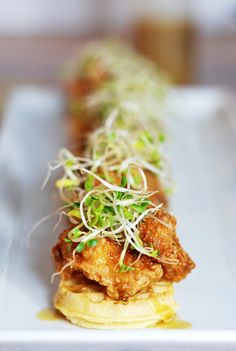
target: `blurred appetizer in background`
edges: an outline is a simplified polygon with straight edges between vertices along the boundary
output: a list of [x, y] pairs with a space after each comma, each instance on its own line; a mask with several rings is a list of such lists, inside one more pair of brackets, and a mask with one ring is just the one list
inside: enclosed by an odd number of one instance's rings
[[168, 157], [165, 149], [164, 114], [164, 95], [167, 85], [164, 79], [151, 64], [123, 45], [99, 43], [88, 47], [82, 56], [78, 70], [71, 72], [71, 79], [68, 83], [68, 93], [69, 113], [74, 119], [76, 127], [73, 137], [79, 141], [83, 136], [83, 144], [73, 153], [67, 149], [60, 150], [59, 159], [50, 165], [50, 172], [59, 168], [64, 169], [64, 174], [56, 183], [61, 197], [65, 204], [59, 211], [71, 220], [67, 228], [62, 232], [57, 243], [53, 249], [53, 254], [57, 271], [53, 276], [60, 275], [61, 279], [59, 287], [54, 299], [55, 307], [59, 310], [71, 321], [79, 326], [93, 328], [142, 328], [171, 320], [176, 315], [176, 305], [173, 292], [173, 282], [178, 282], [185, 278], [196, 265], [182, 247], [176, 233], [176, 220], [167, 210], [168, 202], [167, 195], [171, 187], [171, 181]]
[[[68, 100], [68, 113], [70, 122], [71, 142], [77, 154], [84, 153], [96, 161], [106, 149], [116, 148], [116, 143], [123, 144], [118, 155], [119, 161], [123, 160], [121, 167], [134, 159], [142, 163], [149, 181], [150, 189], [158, 190], [163, 202], [167, 206], [167, 195], [172, 192], [171, 173], [168, 164], [168, 156], [165, 150], [165, 122], [167, 113], [166, 106], [166, 93], [168, 89], [168, 81], [166, 77], [157, 67], [130, 48], [119, 41], [103, 41], [92, 43], [85, 48], [78, 58], [73, 58], [65, 67], [65, 84]], [[100, 126], [104, 121], [105, 125], [94, 132], [87, 141], [88, 134]], [[96, 142], [96, 152], [89, 152]], [[110, 150], [107, 156], [112, 158], [112, 151]], [[129, 138], [132, 142], [126, 145]], [[150, 173], [156, 176], [150, 178]]]
[[[79, 56], [71, 59], [64, 68], [64, 83], [68, 98], [68, 114], [71, 118], [72, 128], [72, 134], [76, 141], [87, 132], [92, 130], [97, 126], [115, 109], [119, 109], [120, 120], [126, 119], [126, 128], [129, 121], [131, 123], [130, 128], [138, 120], [143, 124], [148, 123], [150, 127], [151, 121], [156, 126], [157, 123], [163, 124], [165, 95], [168, 85], [167, 77], [153, 64], [148, 60], [138, 54], [131, 48], [118, 41], [106, 41], [95, 42], [86, 46]], [[133, 122], [132, 116], [136, 117]]]

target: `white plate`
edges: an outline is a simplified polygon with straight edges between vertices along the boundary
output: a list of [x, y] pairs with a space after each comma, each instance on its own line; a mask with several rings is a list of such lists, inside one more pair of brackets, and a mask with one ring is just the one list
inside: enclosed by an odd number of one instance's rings
[[[174, 129], [174, 137], [171, 149], [174, 174], [177, 190], [171, 205], [172, 211], [178, 218], [178, 232], [184, 246], [191, 254], [197, 264], [197, 268], [187, 279], [176, 286], [176, 296], [179, 307], [179, 317], [192, 323], [192, 330], [172, 330], [154, 329], [119, 331], [101, 331], [80, 329], [63, 320], [51, 321], [41, 321], [36, 316], [37, 312], [51, 305], [52, 297], [55, 287], [49, 283], [53, 267], [50, 250], [58, 233], [51, 235], [51, 229], [56, 218], [38, 227], [31, 240], [29, 249], [26, 245], [26, 234], [37, 220], [57, 208], [58, 202], [52, 180], [44, 191], [39, 190], [46, 172], [47, 160], [56, 158], [57, 149], [65, 144], [65, 128], [63, 124], [63, 98], [58, 92], [41, 90], [28, 87], [15, 92], [9, 101], [3, 126], [0, 147], [0, 170], [1, 174], [0, 205], [1, 244], [0, 249], [0, 344], [3, 350], [7, 348], [21, 349], [22, 345], [26, 348], [58, 350], [65, 348], [70, 344], [70, 349], [91, 350], [158, 350], [170, 350], [175, 345], [175, 350], [211, 348], [232, 350], [236, 349], [236, 234], [236, 140], [235, 136], [236, 124], [229, 113], [225, 113], [223, 95], [218, 93], [215, 105], [211, 93], [211, 107], [205, 115], [202, 109], [196, 112], [199, 100], [199, 91], [207, 98], [209, 91], [184, 90], [179, 92], [178, 116]], [[186, 113], [186, 106], [190, 106], [189, 113]], [[219, 95], [223, 101], [219, 105]]]

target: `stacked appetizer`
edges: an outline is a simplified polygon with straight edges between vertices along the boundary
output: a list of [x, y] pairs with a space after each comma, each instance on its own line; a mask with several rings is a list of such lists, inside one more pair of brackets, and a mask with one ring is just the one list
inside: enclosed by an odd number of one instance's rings
[[93, 328], [136, 328], [152, 326], [161, 321], [169, 321], [175, 316], [176, 310], [172, 283], [180, 281], [194, 268], [195, 264], [181, 246], [176, 233], [176, 220], [166, 209], [167, 197], [171, 184], [161, 116], [163, 93], [166, 86], [153, 66], [130, 50], [118, 45], [101, 43], [86, 49], [79, 67], [70, 84], [69, 103], [73, 110], [76, 127], [81, 126], [78, 132], [78, 141], [83, 131], [84, 144], [75, 153], [63, 148], [59, 153], [59, 159], [51, 169], [62, 167], [64, 175], [56, 183], [61, 197], [66, 203], [61, 211], [70, 219], [70, 224], [61, 234], [53, 251], [57, 272], [53, 275], [60, 275], [61, 279], [54, 301], [55, 307], [71, 321], [79, 326]]
[[168, 86], [166, 77], [150, 62], [119, 42], [107, 41], [89, 44], [83, 51], [79, 53], [79, 57], [72, 60], [66, 65], [64, 75], [65, 86], [68, 98], [68, 114], [70, 117], [72, 127], [71, 129], [75, 142], [81, 141], [88, 131], [92, 131], [104, 121], [114, 108], [119, 108], [120, 122], [121, 124], [121, 119], [125, 120], [125, 127], [129, 126], [131, 128], [139, 123], [142, 125], [146, 125], [148, 119], [149, 128], [153, 127], [160, 130], [162, 126], [165, 112], [163, 108], [166, 92]]

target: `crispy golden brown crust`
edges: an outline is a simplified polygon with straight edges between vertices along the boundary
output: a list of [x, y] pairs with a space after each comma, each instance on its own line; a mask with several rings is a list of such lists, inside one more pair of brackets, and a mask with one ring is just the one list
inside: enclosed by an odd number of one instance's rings
[[[61, 273], [63, 279], [69, 279], [77, 272], [81, 272], [89, 279], [97, 282], [106, 288], [107, 295], [116, 300], [125, 300], [139, 292], [149, 290], [154, 282], [158, 282], [162, 279], [173, 282], [179, 281], [185, 278], [188, 273], [195, 267], [195, 264], [181, 246], [175, 231], [176, 221], [174, 217], [163, 211], [158, 211], [155, 217], [149, 217], [144, 220], [140, 227], [140, 237], [145, 245], [152, 246], [160, 252], [160, 260], [173, 259], [177, 260], [177, 262], [164, 263], [143, 255], [137, 260], [137, 253], [131, 250], [127, 251], [124, 262], [127, 266], [131, 266], [135, 269], [127, 272], [121, 272], [118, 263], [122, 251], [122, 247], [112, 240], [104, 238], [99, 240], [96, 246], [91, 248], [86, 246], [82, 253], [76, 253], [74, 262]], [[64, 239], [67, 235], [70, 229], [66, 229], [60, 236], [60, 240], [53, 249], [53, 253], [56, 265], [57, 271], [60, 271], [64, 265], [73, 260], [72, 253], [77, 244], [64, 242]]]
[[[137, 253], [127, 252], [124, 262], [127, 266], [133, 264], [133, 270], [126, 272], [120, 272], [120, 268], [118, 264], [122, 249], [122, 247], [115, 242], [104, 238], [99, 240], [97, 245], [92, 248], [86, 247], [81, 254], [77, 253], [75, 261], [70, 268], [65, 269], [62, 274], [63, 279], [68, 279], [72, 276], [74, 271], [81, 271], [88, 279], [93, 280], [106, 287], [107, 295], [116, 300], [125, 300], [139, 292], [146, 290], [151, 287], [152, 283], [160, 281], [163, 274], [163, 271], [160, 264], [157, 263], [144, 256], [137, 260]], [[76, 245], [71, 246], [63, 240], [69, 231], [64, 231], [61, 236], [58, 244], [53, 248], [53, 252], [58, 272], [67, 263], [72, 260], [72, 251]]]
[[163, 278], [169, 281], [177, 282], [185, 278], [188, 273], [195, 267], [195, 264], [187, 253], [183, 249], [176, 234], [176, 218], [164, 211], [158, 211], [155, 217], [149, 217], [144, 220], [140, 227], [140, 236], [144, 244], [148, 246], [154, 246], [155, 249], [159, 250], [161, 259], [174, 259], [178, 260], [178, 264], [172, 264], [162, 263], [162, 267], [164, 272]]

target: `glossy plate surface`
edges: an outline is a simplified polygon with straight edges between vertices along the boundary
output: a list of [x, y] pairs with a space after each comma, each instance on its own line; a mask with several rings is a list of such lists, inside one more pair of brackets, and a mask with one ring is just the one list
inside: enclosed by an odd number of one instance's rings
[[184, 281], [176, 286], [176, 298], [179, 305], [179, 317], [191, 323], [193, 327], [188, 330], [173, 330], [155, 329], [120, 331], [101, 331], [80, 329], [63, 320], [46, 321], [40, 320], [36, 316], [39, 311], [50, 306], [56, 286], [49, 283], [53, 267], [50, 250], [56, 239], [58, 231], [52, 235], [51, 230], [57, 219], [53, 218], [39, 227], [32, 236], [29, 248], [26, 244], [27, 233], [35, 222], [60, 206], [51, 180], [45, 190], [39, 191], [47, 170], [47, 161], [55, 159], [58, 149], [66, 144], [66, 130], [63, 120], [63, 96], [58, 92], [27, 87], [15, 91], [8, 102], [0, 140], [0, 229], [0, 344], [4, 348], [7, 344], [15, 350], [24, 345], [42, 350], [47, 344], [50, 350], [59, 349], [69, 343], [71, 351], [80, 345], [81, 349], [86, 349], [140, 350], [155, 350], [158, 344], [160, 350], [168, 350], [172, 346], [194, 350], [200, 350], [202, 346], [207, 347], [235, 349], [236, 345], [236, 168], [236, 123], [225, 93], [209, 89], [186, 89], [175, 92], [172, 102], [172, 109], [176, 110], [170, 147], [171, 151], [174, 176], [177, 190], [172, 200], [171, 211], [178, 219], [178, 232], [184, 246], [191, 254], [197, 264], [195, 271]]

